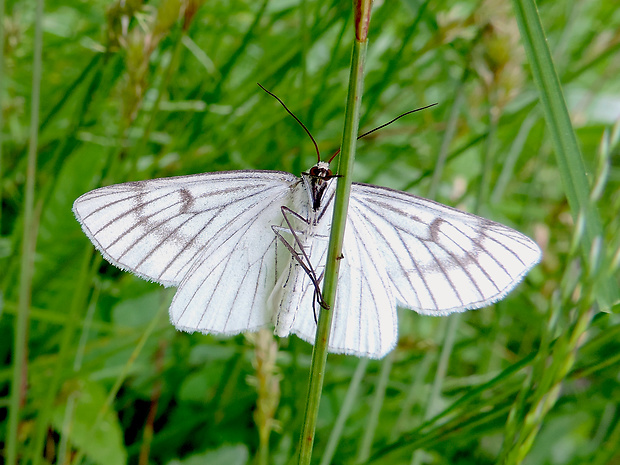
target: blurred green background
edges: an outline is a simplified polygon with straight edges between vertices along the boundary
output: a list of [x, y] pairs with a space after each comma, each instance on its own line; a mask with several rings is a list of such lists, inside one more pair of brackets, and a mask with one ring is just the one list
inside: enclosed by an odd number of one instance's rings
[[[317, 161], [310, 139], [277, 102], [258, 88], [257, 81], [278, 95], [310, 129], [325, 158], [339, 149], [353, 35], [351, 2], [318, 0], [106, 2], [46, 1], [42, 23], [42, 70], [33, 221], [24, 220], [31, 107], [38, 99], [32, 83], [36, 1], [4, 1], [1, 98], [2, 124], [0, 248], [0, 359], [0, 442], [16, 444], [20, 463], [169, 464], [294, 463], [303, 415], [311, 347], [297, 338], [275, 339], [269, 332], [226, 338], [176, 332], [165, 315], [173, 292], [119, 270], [99, 259], [70, 211], [76, 197], [98, 186], [133, 180], [232, 169], [271, 169], [301, 173]], [[540, 14], [583, 156], [604, 233], [589, 256], [583, 259], [576, 244], [580, 237], [569, 207], [511, 4], [499, 0], [442, 2], [403, 0], [375, 3], [371, 21], [361, 127], [368, 130], [410, 109], [437, 102], [435, 107], [405, 118], [359, 142], [354, 179], [426, 196], [512, 226], [535, 239], [544, 251], [543, 260], [507, 298], [492, 307], [446, 318], [422, 317], [410, 311], [399, 311], [399, 346], [382, 362], [330, 355], [315, 446], [316, 463], [467, 464], [620, 464], [619, 315], [598, 312], [596, 283], [611, 276], [617, 286], [620, 196], [618, 128], [613, 127], [620, 113], [620, 12], [612, 2], [540, 1]], [[16, 329], [22, 270], [33, 273], [27, 337], [20, 339]], [[8, 424], [9, 395], [17, 387], [23, 398], [18, 425]], [[33, 264], [21, 254], [25, 223], [37, 240]], [[12, 368], [15, 338], [27, 351], [21, 364], [25, 378], [16, 380]]]

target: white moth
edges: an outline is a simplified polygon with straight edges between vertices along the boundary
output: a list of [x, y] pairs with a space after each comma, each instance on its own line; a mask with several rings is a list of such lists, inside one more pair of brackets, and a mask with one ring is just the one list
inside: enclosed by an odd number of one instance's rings
[[[320, 162], [300, 178], [283, 171], [229, 171], [141, 181], [103, 187], [84, 194], [74, 202], [73, 210], [86, 235], [109, 262], [142, 278], [178, 288], [170, 308], [171, 324], [183, 331], [230, 335], [274, 325], [277, 336], [293, 334], [313, 344], [316, 328], [314, 309], [315, 287], [308, 274], [275, 234], [293, 237], [283, 218], [283, 205], [298, 215], [288, 215], [297, 239], [286, 240], [300, 253], [302, 247], [316, 276], [321, 279], [325, 266], [336, 184], [327, 162]], [[443, 315], [486, 306], [504, 297], [542, 257], [539, 247], [526, 236], [506, 226], [407, 193], [365, 184], [352, 185], [338, 286], [328, 351], [380, 359], [395, 347], [397, 340], [397, 307], [405, 307], [425, 315]]]

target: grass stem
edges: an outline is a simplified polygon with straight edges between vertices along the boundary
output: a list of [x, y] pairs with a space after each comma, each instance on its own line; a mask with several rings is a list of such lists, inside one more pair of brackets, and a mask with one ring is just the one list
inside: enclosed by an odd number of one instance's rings
[[[353, 167], [359, 124], [359, 117], [363, 85], [364, 60], [366, 55], [367, 41], [361, 42], [355, 39], [353, 49], [350, 73], [349, 89], [346, 108], [343, 141], [338, 172], [339, 176], [336, 193], [330, 241], [329, 245], [323, 292], [323, 298], [332, 309], [335, 301], [339, 265], [343, 242], [350, 191]], [[322, 387], [324, 379], [331, 325], [333, 312], [328, 310], [320, 312], [315, 343], [313, 351], [309, 385], [304, 421], [300, 443], [300, 464], [310, 464]]]
[[11, 388], [8, 433], [6, 441], [6, 463], [10, 465], [17, 463], [17, 442], [20, 414], [26, 392], [27, 380], [27, 352], [29, 311], [31, 302], [32, 282], [34, 271], [34, 260], [37, 232], [37, 223], [34, 212], [39, 119], [42, 66], [43, 0], [39, 0], [36, 4], [35, 21], [35, 39], [33, 59], [32, 90], [29, 140], [24, 207], [24, 225], [23, 229], [18, 311], [15, 321], [12, 380]]

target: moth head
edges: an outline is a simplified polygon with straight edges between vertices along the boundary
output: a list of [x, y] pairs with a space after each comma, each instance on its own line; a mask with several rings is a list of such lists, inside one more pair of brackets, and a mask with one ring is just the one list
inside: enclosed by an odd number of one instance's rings
[[310, 169], [308, 175], [313, 178], [314, 181], [320, 184], [325, 180], [328, 180], [334, 177], [334, 176], [331, 170], [328, 162], [320, 161]]
[[310, 169], [307, 173], [303, 173], [303, 178], [310, 196], [312, 208], [316, 211], [320, 209], [322, 204], [324, 194], [329, 184], [329, 181], [336, 177], [332, 172], [329, 167], [330, 166], [328, 162], [320, 161]]

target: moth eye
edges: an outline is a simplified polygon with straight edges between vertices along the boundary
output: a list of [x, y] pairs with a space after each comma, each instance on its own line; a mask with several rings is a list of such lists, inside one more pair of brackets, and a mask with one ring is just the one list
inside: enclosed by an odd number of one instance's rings
[[331, 169], [328, 169], [327, 172], [326, 178], [330, 178], [333, 177], [333, 174]]
[[319, 171], [318, 167], [314, 166], [310, 169], [310, 173], [308, 173], [312, 176], [319, 176]]

